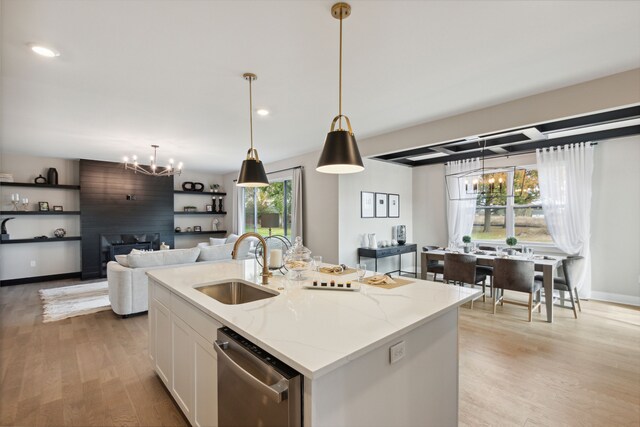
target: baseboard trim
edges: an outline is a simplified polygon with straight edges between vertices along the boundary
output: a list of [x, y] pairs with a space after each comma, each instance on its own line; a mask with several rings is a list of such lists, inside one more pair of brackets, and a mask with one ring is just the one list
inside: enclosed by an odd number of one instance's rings
[[618, 294], [606, 292], [592, 291], [590, 299], [602, 301], [611, 302], [628, 305], [640, 306], [640, 296]]
[[67, 273], [51, 275], [39, 276], [25, 278], [4, 280], [0, 280], [0, 287], [11, 286], [31, 283], [42, 282], [75, 278], [81, 278], [81, 272], [73, 272], [71, 273]]

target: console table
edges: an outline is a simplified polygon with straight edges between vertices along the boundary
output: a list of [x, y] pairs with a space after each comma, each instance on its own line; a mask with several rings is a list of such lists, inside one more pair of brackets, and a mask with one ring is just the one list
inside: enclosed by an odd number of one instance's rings
[[[377, 271], [377, 267], [378, 259], [398, 255], [399, 265], [398, 269], [387, 272], [390, 273], [398, 272], [399, 276], [403, 273], [412, 274], [417, 278], [417, 244], [405, 244], [396, 246], [381, 248], [358, 248], [358, 262], [359, 264], [362, 257], [375, 259], [375, 271]], [[413, 272], [402, 270], [402, 255], [408, 253], [414, 252], [414, 265], [415, 271]]]

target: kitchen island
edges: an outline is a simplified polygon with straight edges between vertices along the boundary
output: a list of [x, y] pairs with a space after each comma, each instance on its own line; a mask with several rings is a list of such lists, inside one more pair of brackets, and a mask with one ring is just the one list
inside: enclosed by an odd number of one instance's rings
[[310, 272], [306, 282], [293, 281], [281, 276], [272, 276], [268, 288], [278, 292], [278, 296], [238, 305], [225, 305], [194, 288], [233, 279], [260, 284], [259, 267], [254, 260], [243, 260], [149, 271], [149, 355], [157, 373], [193, 425], [214, 425], [217, 421], [216, 354], [213, 349], [217, 328], [226, 326], [304, 375], [303, 416], [305, 426], [374, 426], [457, 425], [458, 399], [458, 307], [479, 295], [478, 290], [413, 279], [411, 284], [391, 289], [362, 285], [359, 292], [306, 289], [311, 280], [354, 280], [354, 275], [341, 277]]

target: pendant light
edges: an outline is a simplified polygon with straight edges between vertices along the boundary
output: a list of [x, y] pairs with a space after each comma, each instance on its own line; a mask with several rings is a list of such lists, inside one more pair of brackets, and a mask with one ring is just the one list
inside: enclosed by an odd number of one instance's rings
[[[340, 2], [333, 5], [331, 10], [332, 16], [340, 21], [340, 43], [339, 66], [339, 115], [334, 118], [331, 125], [330, 131], [327, 135], [321, 155], [318, 162], [316, 170], [323, 173], [340, 174], [344, 174], [360, 172], [364, 170], [364, 166], [350, 122], [347, 116], [342, 114], [342, 21], [350, 15], [351, 11], [350, 5], [344, 2]], [[348, 130], [342, 129], [342, 121], [343, 117], [347, 125]], [[336, 123], [338, 123], [338, 129], [334, 131]]]
[[252, 81], [257, 80], [257, 75], [250, 73], [246, 73], [242, 75], [244, 79], [249, 81], [250, 109], [250, 126], [251, 146], [247, 153], [247, 157], [243, 162], [240, 170], [237, 182], [237, 186], [244, 187], [261, 187], [268, 186], [269, 182], [265, 172], [263, 163], [260, 161], [257, 150], [253, 147], [253, 126], [252, 115], [253, 111], [252, 106]]

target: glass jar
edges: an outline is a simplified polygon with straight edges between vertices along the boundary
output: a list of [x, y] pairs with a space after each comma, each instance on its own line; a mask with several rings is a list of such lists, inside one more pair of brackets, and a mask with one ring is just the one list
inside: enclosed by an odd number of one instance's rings
[[301, 236], [297, 236], [293, 245], [286, 253], [284, 259], [285, 267], [293, 273], [292, 280], [305, 280], [304, 272], [310, 270], [312, 261], [311, 251], [303, 245]]

